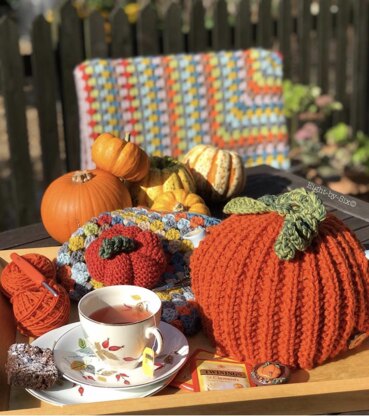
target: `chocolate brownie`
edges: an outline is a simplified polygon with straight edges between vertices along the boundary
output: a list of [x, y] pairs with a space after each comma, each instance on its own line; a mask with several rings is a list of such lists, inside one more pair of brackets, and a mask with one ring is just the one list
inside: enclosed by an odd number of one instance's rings
[[23, 343], [18, 343], [10, 346], [7, 359], [6, 370], [8, 377], [8, 383], [14, 386], [43, 390], [50, 388], [55, 383], [58, 378], [58, 371], [55, 364], [52, 350], [48, 348], [43, 349], [39, 347]]

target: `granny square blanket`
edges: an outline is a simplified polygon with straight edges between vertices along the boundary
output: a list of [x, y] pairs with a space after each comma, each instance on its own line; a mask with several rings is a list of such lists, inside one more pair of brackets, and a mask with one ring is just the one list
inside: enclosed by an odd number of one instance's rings
[[251, 49], [243, 51], [229, 51], [195, 54], [183, 54], [149, 57], [138, 57], [123, 59], [95, 59], [86, 61], [76, 67], [74, 74], [79, 105], [81, 144], [81, 168], [94, 168], [91, 158], [91, 144], [101, 132], [108, 132], [123, 138], [125, 132], [131, 132], [134, 141], [152, 155], [170, 155], [179, 158], [195, 145], [202, 143], [236, 151], [243, 157], [246, 166], [255, 166], [263, 163], [282, 168], [288, 167], [288, 146], [282, 96], [282, 62], [279, 54], [261, 49]]

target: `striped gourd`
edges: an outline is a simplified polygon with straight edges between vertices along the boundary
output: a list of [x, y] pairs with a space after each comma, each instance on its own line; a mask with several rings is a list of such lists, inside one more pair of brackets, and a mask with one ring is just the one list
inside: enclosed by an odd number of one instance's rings
[[201, 144], [194, 147], [185, 155], [183, 161], [190, 169], [195, 179], [198, 194], [202, 196], [205, 200], [209, 199], [215, 201], [225, 200], [240, 194], [244, 190], [246, 180], [245, 169], [241, 158], [236, 152], [220, 149], [210, 145], [205, 145]]

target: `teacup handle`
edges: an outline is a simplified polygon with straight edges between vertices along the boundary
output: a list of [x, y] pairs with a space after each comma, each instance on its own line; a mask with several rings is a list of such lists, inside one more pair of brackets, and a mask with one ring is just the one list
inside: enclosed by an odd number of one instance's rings
[[159, 329], [154, 327], [150, 327], [146, 329], [145, 333], [145, 337], [149, 339], [152, 334], [155, 337], [157, 345], [155, 352], [156, 354], [160, 354], [162, 350], [163, 346], [163, 337]]

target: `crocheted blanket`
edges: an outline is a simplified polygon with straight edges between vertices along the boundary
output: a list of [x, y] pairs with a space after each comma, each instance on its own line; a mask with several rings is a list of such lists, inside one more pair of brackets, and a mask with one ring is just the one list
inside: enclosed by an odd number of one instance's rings
[[169, 261], [160, 283], [154, 290], [162, 300], [162, 320], [175, 326], [188, 335], [196, 333], [200, 327], [199, 314], [190, 285], [189, 259], [193, 249], [193, 243], [181, 237], [187, 233], [199, 227], [207, 228], [220, 223], [219, 219], [199, 214], [185, 213], [173, 213], [163, 214], [141, 208], [126, 208], [126, 209], [103, 213], [87, 222], [73, 233], [69, 240], [63, 244], [59, 250], [56, 261], [58, 279], [67, 290], [71, 299], [78, 300], [85, 294], [92, 290], [102, 287], [102, 284], [92, 279], [88, 271], [85, 260], [85, 250], [102, 232], [116, 224], [122, 224], [127, 226], [136, 225], [144, 230], [150, 230], [154, 232], [161, 238], [163, 249], [167, 253]]
[[92, 168], [91, 147], [94, 139], [104, 131], [122, 137], [127, 130], [132, 133], [134, 141], [139, 144], [150, 154], [180, 157], [195, 145], [202, 143], [237, 151], [244, 159], [246, 166], [253, 166], [264, 163], [281, 168], [289, 167], [287, 134], [282, 99], [282, 62], [279, 54], [261, 49], [252, 49], [244, 51], [238, 51], [196, 54], [184, 54], [150, 57], [139, 57], [124, 59], [96, 59], [85, 61], [76, 68], [74, 73], [79, 106], [81, 145], [81, 168]]

